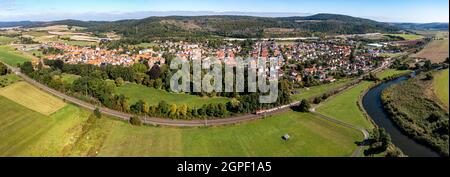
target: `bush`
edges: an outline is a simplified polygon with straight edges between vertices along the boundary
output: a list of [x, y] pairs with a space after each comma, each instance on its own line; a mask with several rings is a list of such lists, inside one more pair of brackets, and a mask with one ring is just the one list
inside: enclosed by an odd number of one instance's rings
[[298, 107], [298, 111], [303, 112], [309, 112], [310, 107], [310, 103], [306, 100], [304, 98], [304, 101], [303, 99]]
[[130, 119], [130, 123], [133, 125], [137, 126], [141, 126], [143, 124], [140, 118], [138, 117], [131, 117]]
[[115, 83], [117, 87], [123, 86], [124, 84], [124, 80], [120, 77], [119, 77], [115, 79]]
[[318, 104], [322, 102], [322, 98], [321, 97], [318, 97], [314, 98], [314, 99], [313, 103], [316, 104]]
[[102, 116], [100, 111], [99, 108], [97, 108], [94, 110], [94, 114], [97, 118], [101, 118]]

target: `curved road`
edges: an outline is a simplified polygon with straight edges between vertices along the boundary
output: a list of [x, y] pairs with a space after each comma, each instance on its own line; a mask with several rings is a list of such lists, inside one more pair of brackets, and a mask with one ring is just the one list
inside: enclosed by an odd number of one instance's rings
[[361, 152], [362, 152], [365, 145], [364, 142], [365, 142], [369, 139], [370, 135], [368, 131], [366, 129], [355, 126], [341, 121], [330, 117], [317, 112], [316, 111], [317, 106], [315, 107], [310, 109], [310, 112], [326, 120], [333, 122], [342, 126], [360, 131], [363, 134], [364, 138], [363, 143], [357, 146], [359, 147], [352, 153], [351, 157], [360, 157]]

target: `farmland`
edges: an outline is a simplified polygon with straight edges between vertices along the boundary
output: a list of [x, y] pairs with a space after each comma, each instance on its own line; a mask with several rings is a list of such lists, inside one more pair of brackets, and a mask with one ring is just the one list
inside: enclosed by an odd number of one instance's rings
[[135, 47], [149, 48], [156, 46], [158, 45], [155, 43], [141, 43], [134, 46], [137, 46]]
[[51, 156], [62, 156], [64, 148], [74, 142], [81, 131], [81, 126], [83, 122], [85, 122], [90, 113], [75, 106], [69, 105], [61, 109], [51, 116], [47, 116], [31, 110], [4, 97], [0, 96], [0, 111], [4, 116], [0, 116], [0, 156], [42, 156], [46, 157]]
[[449, 55], [449, 42], [448, 33], [447, 33], [439, 32], [441, 33], [437, 33], [435, 39], [431, 42], [422, 50], [413, 57], [421, 58], [425, 58], [430, 60], [434, 63], [438, 63], [444, 61]]
[[[104, 144], [99, 153], [100, 156], [349, 156], [356, 147], [355, 141], [362, 140], [362, 136], [358, 131], [341, 127], [329, 122], [323, 120], [310, 114], [298, 113], [290, 111], [267, 119], [233, 126], [220, 127], [214, 128], [187, 128], [183, 129], [177, 128], [133, 127], [126, 123], [116, 122], [111, 125], [112, 129], [111, 133], [106, 139]], [[287, 133], [293, 138], [287, 142], [283, 142], [281, 136]]]
[[[0, 110], [5, 116], [0, 116], [0, 156], [349, 156], [356, 148], [355, 142], [363, 139], [362, 135], [358, 131], [340, 126], [307, 113], [301, 113], [290, 111], [261, 120], [241, 124], [220, 127], [198, 128], [152, 127], [143, 126], [139, 127], [132, 126], [126, 122], [105, 118], [99, 119], [90, 117], [91, 112], [69, 104], [50, 115], [41, 114], [0, 95]], [[282, 141], [281, 136], [288, 133], [292, 138], [288, 141]], [[23, 97], [30, 97], [30, 93], [26, 92]], [[42, 104], [49, 106], [49, 102], [43, 102]]]
[[425, 37], [421, 35], [411, 34], [387, 34], [385, 35], [396, 36], [401, 37], [405, 39], [406, 40], [419, 40]]
[[68, 45], [78, 46], [82, 47], [89, 46], [97, 45], [99, 43], [95, 42], [87, 41], [83, 41], [67, 40], [63, 40], [60, 42]]
[[8, 44], [17, 40], [17, 39], [9, 37], [1, 36], [0, 37], [0, 45], [3, 44]]
[[49, 115], [55, 112], [66, 105], [64, 102], [36, 88], [25, 82], [18, 82], [7, 87], [0, 89], [0, 95], [7, 98], [15, 101], [19, 104], [24, 106], [30, 109], [45, 115]]
[[165, 101], [170, 104], [178, 104], [176, 105], [186, 104], [193, 107], [197, 107], [197, 108], [201, 107], [205, 104], [214, 103], [221, 103], [226, 104], [229, 100], [229, 98], [217, 97], [214, 98], [206, 97], [203, 98], [198, 96], [187, 94], [179, 93], [181, 94], [170, 93], [165, 91], [147, 87], [142, 85], [133, 84], [129, 83], [117, 88], [116, 92], [120, 94], [124, 94], [126, 96], [130, 99], [130, 103], [133, 104], [141, 100], [145, 101], [151, 105], [157, 105], [161, 101]]
[[448, 111], [449, 105], [449, 69], [446, 69], [446, 70], [439, 72], [435, 74], [435, 78], [433, 82], [433, 89], [440, 101], [447, 109]]
[[17, 66], [17, 64], [21, 64], [27, 61], [31, 61], [32, 59], [31, 57], [27, 57], [14, 50], [12, 47], [8, 46], [0, 46], [0, 60], [11, 66]]
[[358, 85], [332, 98], [321, 105], [317, 109], [317, 111], [323, 114], [340, 120], [347, 123], [368, 129], [374, 128], [370, 121], [366, 118], [364, 114], [360, 109], [358, 105], [359, 98], [364, 91], [370, 87], [374, 83], [365, 81]]

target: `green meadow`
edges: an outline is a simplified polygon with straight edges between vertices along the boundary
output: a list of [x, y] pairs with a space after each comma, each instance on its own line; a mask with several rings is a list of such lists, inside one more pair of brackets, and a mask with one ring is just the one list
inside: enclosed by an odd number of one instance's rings
[[377, 77], [382, 80], [390, 77], [393, 76], [409, 73], [412, 71], [408, 70], [402, 70], [392, 69], [389, 69], [385, 70], [381, 72], [376, 74], [376, 78]]
[[[357, 147], [355, 142], [363, 140], [362, 134], [355, 130], [347, 128], [325, 120], [308, 113], [301, 113], [290, 111], [264, 119], [235, 125], [216, 127], [185, 128], [169, 127], [133, 126], [127, 122], [107, 118], [106, 116], [100, 119], [91, 116], [91, 112], [73, 105], [69, 104], [50, 115], [45, 115], [32, 110], [5, 97], [0, 96], [0, 136], [0, 156], [37, 156], [41, 157], [62, 156], [166, 156], [274, 156], [350, 156]], [[287, 141], [282, 140], [281, 136], [288, 134], [292, 137]]]
[[398, 36], [404, 38], [406, 40], [419, 40], [425, 37], [421, 35], [411, 34], [388, 34], [386, 35]]
[[299, 101], [303, 99], [307, 99], [323, 95], [323, 94], [346, 85], [347, 84], [348, 84], [353, 81], [350, 79], [344, 79], [333, 83], [316, 86], [309, 88], [304, 88], [300, 89], [298, 94], [294, 94], [291, 96], [292, 100], [297, 101]]
[[364, 128], [368, 129], [372, 129], [373, 127], [372, 123], [366, 118], [363, 112], [359, 107], [358, 103], [361, 95], [364, 91], [370, 87], [374, 83], [365, 81], [356, 86], [347, 90], [342, 93], [331, 98], [327, 101], [323, 103], [317, 109], [318, 112], [331, 117], [335, 118], [344, 122], [350, 124]]
[[12, 47], [8, 46], [0, 46], [0, 61], [2, 61], [11, 66], [17, 66], [17, 64], [21, 64], [27, 61], [31, 61], [33, 59], [30, 57], [28, 57], [21, 54], [13, 49]]
[[449, 69], [446, 69], [435, 74], [435, 77], [433, 81], [433, 88], [435, 93], [439, 99], [443, 104], [443, 105], [447, 107], [447, 111], [449, 107]]
[[197, 107], [197, 108], [201, 107], [206, 104], [215, 103], [221, 103], [225, 104], [231, 99], [222, 97], [213, 97], [215, 98], [205, 97], [204, 98], [194, 95], [186, 94], [182, 93], [178, 94], [174, 93], [170, 93], [166, 91], [147, 87], [145, 86], [132, 83], [129, 83], [117, 88], [116, 93], [123, 94], [129, 98], [130, 104], [134, 104], [140, 100], [146, 101], [149, 105], [157, 105], [161, 101], [165, 101], [170, 104], [176, 104], [178, 105], [185, 104], [192, 107]]

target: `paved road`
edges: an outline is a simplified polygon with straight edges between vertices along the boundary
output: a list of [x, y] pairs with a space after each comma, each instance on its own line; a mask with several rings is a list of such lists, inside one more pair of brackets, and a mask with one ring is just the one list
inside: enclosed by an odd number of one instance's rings
[[[369, 139], [370, 135], [368, 131], [366, 129], [349, 124], [333, 118], [322, 114], [315, 111], [316, 107], [315, 107], [311, 109], [310, 112], [326, 120], [330, 121], [348, 128], [354, 129], [359, 131], [363, 134], [364, 138], [363, 142], [365, 142]], [[356, 150], [352, 153], [351, 157], [360, 157], [365, 145], [366, 144], [360, 144]]]

